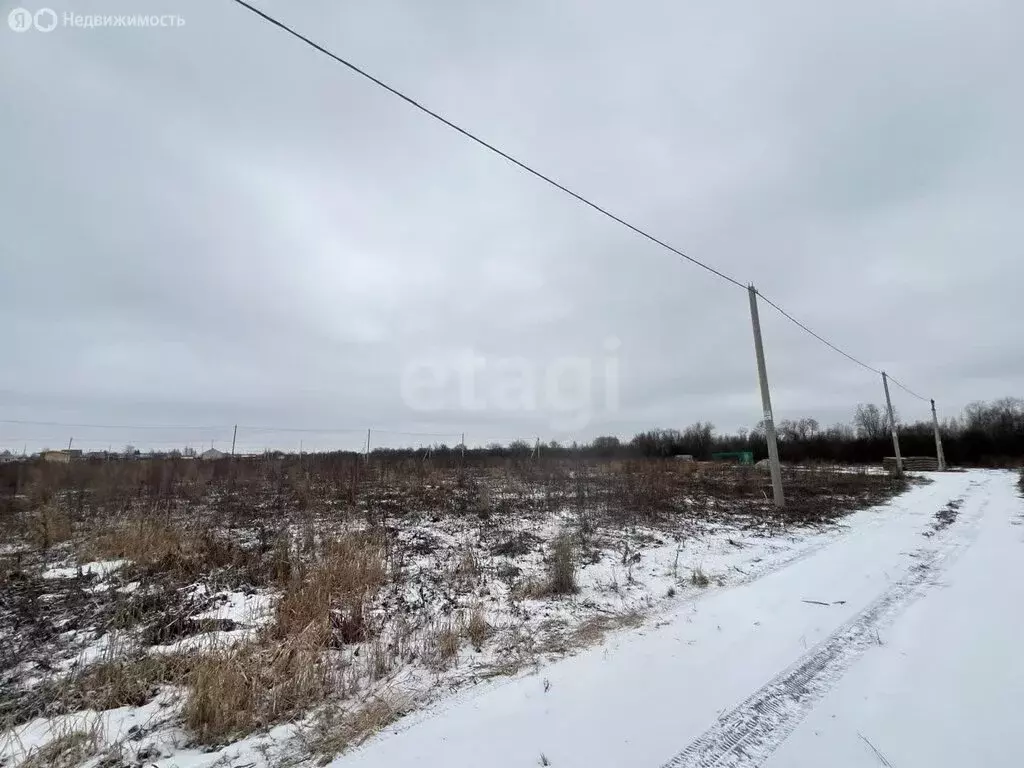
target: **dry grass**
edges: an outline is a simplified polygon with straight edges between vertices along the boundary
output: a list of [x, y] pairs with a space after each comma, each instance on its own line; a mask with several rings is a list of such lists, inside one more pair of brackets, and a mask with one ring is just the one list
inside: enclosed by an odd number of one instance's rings
[[[188, 693], [182, 710], [185, 724], [203, 743], [214, 743], [233, 737], [242, 736], [307, 711], [332, 693], [344, 695], [347, 691], [343, 669], [332, 667], [327, 650], [369, 639], [370, 631], [364, 609], [386, 581], [385, 551], [380, 539], [356, 533], [325, 544], [318, 560], [309, 567], [294, 573], [277, 606], [274, 622], [261, 633], [255, 643], [208, 655], [197, 661], [188, 679]], [[393, 660], [381, 644], [370, 644], [365, 655], [366, 673], [372, 679], [379, 679], [393, 667]]]
[[246, 548], [225, 537], [219, 537], [210, 531], [183, 520], [161, 519], [158, 515], [137, 514], [109, 524], [83, 541], [78, 548], [79, 556], [83, 561], [95, 560], [126, 559], [155, 573], [165, 573], [191, 579], [219, 568], [230, 567], [254, 583], [264, 584], [276, 582], [291, 576], [290, 553], [279, 544], [265, 553], [252, 548]]
[[52, 501], [41, 506], [28, 516], [26, 536], [26, 542], [31, 548], [45, 550], [57, 544], [70, 540], [73, 535], [73, 530], [71, 517], [59, 509]]
[[299, 733], [306, 753], [320, 758], [320, 765], [325, 765], [334, 757], [352, 747], [363, 743], [367, 738], [396, 720], [404, 711], [403, 703], [391, 697], [375, 697], [346, 708], [329, 704], [320, 710], [312, 725]]
[[123, 520], [89, 538], [81, 548], [81, 556], [88, 560], [129, 559], [141, 564], [158, 563], [170, 557], [193, 554], [198, 547], [196, 536], [182, 527], [157, 520], [152, 517], [140, 516]]
[[622, 614], [593, 616], [580, 624], [573, 632], [570, 639], [570, 645], [579, 648], [591, 646], [601, 642], [607, 633], [619, 629], [639, 626], [643, 622], [644, 616], [638, 611], [630, 611]]
[[477, 584], [482, 574], [482, 570], [478, 559], [473, 549], [467, 548], [462, 554], [456, 566], [455, 575], [465, 586], [471, 588]]
[[68, 677], [47, 679], [5, 703], [0, 712], [0, 727], [11, 727], [39, 716], [54, 715], [83, 710], [102, 711], [128, 706], [140, 706], [152, 700], [159, 692], [161, 686], [177, 684], [186, 679], [191, 662], [185, 657], [165, 655], [119, 656], [113, 650], [101, 661], [76, 670]]
[[71, 679], [70, 684], [75, 688], [84, 708], [101, 711], [127, 706], [140, 706], [152, 700], [158, 694], [160, 686], [178, 683], [187, 677], [191, 661], [185, 657], [166, 655], [147, 655], [137, 657], [112, 659], [87, 667]]
[[576, 593], [579, 589], [576, 578], [575, 548], [569, 535], [564, 533], [552, 540], [547, 566], [547, 593], [553, 595], [564, 595]]
[[182, 708], [183, 724], [203, 743], [219, 743], [234, 737], [240, 737], [285, 720], [309, 709], [324, 699], [332, 689], [333, 676], [318, 638], [299, 635], [275, 646], [256, 644], [209, 654], [197, 659], [187, 680], [188, 689]]
[[442, 670], [448, 668], [456, 657], [458, 653], [460, 643], [459, 634], [453, 625], [449, 622], [427, 636], [424, 658], [427, 664], [437, 670]]
[[67, 730], [54, 736], [44, 746], [29, 752], [20, 764], [20, 768], [74, 768], [99, 753], [100, 743], [99, 723], [98, 719], [91, 727], [86, 728], [81, 726]]
[[472, 609], [466, 622], [465, 631], [467, 637], [475, 649], [479, 651], [492, 630], [487, 620], [482, 607], [477, 606]]
[[366, 604], [386, 582], [385, 549], [380, 539], [363, 535], [353, 534], [327, 544], [320, 560], [309, 568], [294, 574], [277, 606], [275, 620], [270, 630], [271, 637], [279, 639], [300, 635], [311, 636], [322, 646], [328, 645], [332, 639], [341, 644], [363, 641], [369, 636], [365, 611]]
[[[538, 626], [536, 606], [527, 606], [520, 628], [489, 626], [480, 601], [506, 598], [488, 590], [495, 574], [513, 588], [512, 597], [548, 598], [578, 593], [577, 568], [603, 547], [606, 535], [640, 523], [675, 530], [687, 520], [737, 517], [745, 525], [785, 525], [762, 494], [763, 478], [755, 473], [654, 461], [605, 462], [529, 461], [520, 456], [465, 465], [442, 460], [322, 456], [295, 461], [266, 459], [225, 462], [144, 461], [31, 467], [25, 480], [29, 490], [8, 498], [9, 526], [19, 538], [27, 533], [37, 551], [71, 540], [81, 560], [133, 560], [107, 579], [93, 577], [49, 583], [19, 562], [16, 574], [0, 568], [0, 579], [18, 580], [19, 603], [0, 607], [7, 626], [26, 627], [43, 597], [58, 596], [62, 612], [0, 657], [8, 670], [36, 648], [33, 659], [44, 670], [73, 616], [72, 628], [86, 643], [104, 631], [127, 630], [140, 645], [164, 644], [217, 628], [191, 618], [209, 609], [217, 592], [267, 587], [278, 600], [269, 625], [254, 632], [247, 645], [198, 653], [191, 659], [139, 656], [130, 647], [61, 680], [45, 680], [36, 688], [51, 699], [27, 702], [43, 714], [143, 704], [167, 683], [184, 686], [183, 722], [200, 743], [220, 743], [320, 709], [330, 712], [315, 740], [317, 754], [338, 754], [396, 716], [392, 703], [374, 699], [345, 710], [357, 694], [378, 693], [402, 664], [422, 663], [439, 670], [453, 666], [462, 647], [495, 644], [495, 674], [508, 674], [539, 659], [547, 633], [549, 651], [570, 651], [599, 641], [606, 631], [637, 621], [638, 617], [598, 616], [575, 629]], [[805, 491], [793, 493], [799, 521], [833, 517], [833, 503], [821, 504], [822, 488], [861, 504], [891, 490], [889, 480], [804, 473], [792, 477]], [[447, 531], [469, 512], [474, 537], [455, 550], [425, 525], [427, 518]], [[569, 504], [580, 525], [548, 542], [534, 532]], [[26, 549], [28, 559], [62, 564], [67, 546], [42, 556]], [[0, 700], [0, 719], [24, 702]], [[710, 579], [698, 567], [688, 580], [705, 587]], [[532, 554], [545, 548], [544, 570], [536, 570]], [[365, 522], [370, 531], [330, 538]], [[16, 489], [23, 481], [12, 475], [7, 485]]]
[[710, 583], [710, 579], [704, 571], [698, 566], [691, 571], [691, 582], [695, 587], [704, 588], [708, 587]]

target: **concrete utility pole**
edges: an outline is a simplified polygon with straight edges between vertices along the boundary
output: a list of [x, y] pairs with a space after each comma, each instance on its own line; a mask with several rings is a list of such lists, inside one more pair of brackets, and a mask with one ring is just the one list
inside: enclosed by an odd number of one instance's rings
[[946, 466], [940, 432], [936, 412], [935, 401], [931, 398], [931, 408], [933, 420], [933, 425], [936, 448], [936, 452], [939, 471], [946, 471]]
[[231, 456], [234, 457], [235, 453], [236, 442], [237, 434], [237, 425], [234, 425], [232, 442], [231, 451]]
[[748, 288], [755, 349], [765, 428], [770, 464], [774, 501], [776, 508], [783, 508], [785, 504], [777, 442], [765, 362], [759, 317], [756, 288], [752, 284]]
[[364, 462], [368, 464], [370, 448], [371, 434], [371, 429], [368, 429], [367, 432]]
[[895, 454], [897, 470], [897, 475], [903, 475], [903, 466], [899, 443], [897, 428], [888, 385], [887, 373], [882, 372], [883, 383], [891, 431]]

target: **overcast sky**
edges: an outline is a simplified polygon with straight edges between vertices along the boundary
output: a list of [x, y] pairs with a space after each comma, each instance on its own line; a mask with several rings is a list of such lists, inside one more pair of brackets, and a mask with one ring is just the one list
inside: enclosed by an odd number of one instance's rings
[[[0, 447], [116, 446], [224, 442], [238, 423], [240, 449], [361, 444], [367, 428], [461, 434], [471, 443], [518, 436], [580, 439], [707, 420], [726, 431], [761, 419], [747, 295], [517, 170], [228, 0], [47, 0], [57, 14], [177, 14], [185, 26], [12, 32], [4, 22], [16, 2], [3, 0], [0, 27], [0, 316], [7, 338], [0, 373], [0, 420], [132, 426], [129, 430], [0, 423]], [[650, 232], [761, 291], [836, 344], [932, 398], [947, 417], [972, 400], [1024, 394], [1021, 293], [1024, 233], [1024, 5], [1014, 0], [800, 1], [536, 0], [496, 3], [465, 0], [264, 0], [258, 5], [305, 34]], [[762, 322], [776, 417], [848, 421], [857, 402], [883, 401], [879, 381], [763, 306]], [[452, 374], [427, 396], [409, 397], [409, 375], [431, 362]], [[531, 409], [509, 401], [507, 368], [538, 382]], [[482, 360], [473, 401], [466, 403], [458, 367], [474, 356]], [[895, 389], [896, 406], [904, 419], [924, 418], [928, 407]], [[354, 430], [334, 435], [254, 431], [252, 426]], [[570, 373], [557, 397], [542, 382], [559, 365]], [[579, 376], [579, 358], [593, 363], [589, 401]], [[429, 438], [380, 434], [373, 443], [417, 443]], [[565, 408], [588, 402], [584, 419]]]

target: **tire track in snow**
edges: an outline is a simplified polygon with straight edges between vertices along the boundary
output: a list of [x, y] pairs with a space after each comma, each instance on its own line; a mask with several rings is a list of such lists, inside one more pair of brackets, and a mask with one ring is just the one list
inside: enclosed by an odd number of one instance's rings
[[721, 716], [709, 730], [663, 765], [662, 768], [706, 768], [736, 766], [751, 768], [762, 764], [861, 655], [877, 641], [877, 629], [889, 623], [925, 592], [928, 585], [973, 539], [988, 502], [987, 493], [972, 520], [972, 530], [953, 538], [938, 550], [920, 550], [916, 555], [919, 559], [902, 580], [894, 583], [869, 605], [814, 648], [731, 711]]

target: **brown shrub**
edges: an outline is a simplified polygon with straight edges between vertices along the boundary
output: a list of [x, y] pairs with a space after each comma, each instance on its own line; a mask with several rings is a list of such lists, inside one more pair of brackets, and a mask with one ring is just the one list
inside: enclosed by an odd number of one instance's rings
[[145, 655], [139, 657], [105, 661], [85, 668], [80, 674], [72, 678], [71, 684], [76, 688], [85, 708], [100, 711], [127, 706], [141, 706], [154, 698], [162, 685], [177, 683], [186, 677], [189, 663], [185, 657], [158, 655]]
[[117, 658], [119, 651], [113, 649], [105, 655], [105, 660], [86, 666], [66, 677], [48, 679], [4, 702], [0, 709], [0, 722], [5, 727], [11, 727], [31, 720], [36, 717], [60, 714], [83, 710], [102, 711], [127, 706], [141, 706], [152, 700], [157, 694], [161, 686], [180, 683], [188, 676], [189, 660], [184, 657], [165, 655], [130, 656]]
[[479, 606], [477, 606], [471, 611], [465, 627], [467, 637], [475, 649], [479, 650], [491, 632], [491, 628], [487, 621], [483, 609]]
[[92, 537], [83, 544], [80, 554], [87, 559], [128, 559], [140, 564], [152, 564], [194, 554], [199, 547], [197, 537], [182, 527], [140, 515], [126, 519]]
[[559, 595], [572, 594], [578, 591], [574, 546], [569, 535], [564, 533], [554, 539], [551, 545], [547, 566], [547, 580], [546, 587], [548, 594]]
[[73, 534], [72, 521], [68, 515], [60, 511], [54, 503], [48, 503], [39, 507], [29, 515], [26, 538], [29, 545], [34, 548], [45, 550], [55, 545], [71, 539]]
[[332, 675], [318, 638], [299, 634], [275, 646], [257, 644], [228, 649], [203, 656], [196, 661], [187, 680], [188, 690], [182, 709], [182, 717], [187, 728], [203, 743], [219, 743], [283, 721], [308, 709], [325, 698], [331, 690]]
[[457, 655], [459, 647], [459, 635], [450, 622], [428, 636], [424, 655], [427, 664], [436, 669], [446, 669]]
[[[345, 682], [340, 671], [331, 667], [325, 651], [330, 647], [369, 638], [365, 607], [387, 580], [383, 542], [374, 537], [354, 533], [326, 544], [317, 561], [307, 568], [295, 570], [278, 604], [273, 623], [261, 633], [256, 643], [207, 655], [197, 661], [188, 679], [189, 690], [183, 708], [184, 724], [204, 743], [215, 743], [276, 724], [315, 705], [333, 692], [345, 694]], [[379, 644], [366, 649], [367, 673], [375, 678], [387, 673], [393, 665], [389, 653]]]
[[327, 544], [320, 560], [311, 567], [294, 575], [277, 605], [275, 621], [270, 630], [271, 637], [279, 639], [300, 634], [315, 637], [324, 647], [333, 641], [343, 644], [364, 640], [368, 635], [365, 606], [386, 582], [385, 551], [380, 538], [352, 534]]

